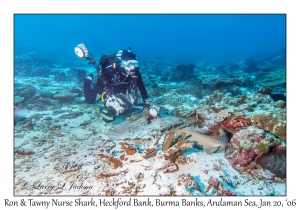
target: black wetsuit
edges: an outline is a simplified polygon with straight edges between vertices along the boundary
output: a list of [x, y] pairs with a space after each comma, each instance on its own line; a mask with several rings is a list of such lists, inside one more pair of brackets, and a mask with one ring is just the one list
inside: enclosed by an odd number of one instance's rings
[[[102, 68], [102, 76], [98, 76], [95, 86], [88, 82], [84, 82], [84, 91], [85, 99], [87, 103], [95, 103], [97, 94], [101, 95], [104, 92], [108, 92], [114, 94], [121, 93], [125, 94], [130, 93], [134, 86], [134, 82], [133, 77], [129, 74], [127, 74], [124, 68], [120, 66], [120, 60], [116, 59], [114, 55], [108, 57], [112, 57], [112, 59], [105, 59], [100, 63]], [[136, 81], [137, 87], [141, 94], [143, 101], [145, 101], [148, 99], [148, 95], [142, 80], [138, 66], [134, 72], [134, 76], [136, 76]], [[115, 68], [110, 67], [115, 60], [117, 64]], [[122, 60], [128, 60], [134, 58], [135, 60], [135, 54], [134, 56], [127, 59], [122, 57]], [[108, 56], [103, 56], [100, 60], [104, 58]], [[93, 88], [90, 86], [94, 86]]]

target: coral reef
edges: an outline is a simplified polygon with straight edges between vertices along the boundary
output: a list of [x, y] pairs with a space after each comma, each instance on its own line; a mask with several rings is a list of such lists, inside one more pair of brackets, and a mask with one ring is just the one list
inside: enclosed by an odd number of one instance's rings
[[266, 130], [264, 131], [269, 131], [276, 136], [277, 136], [283, 140], [287, 139], [286, 138], [286, 115], [285, 111], [277, 111], [276, 113], [270, 112], [258, 112], [254, 113], [251, 115], [251, 119], [252, 125], [257, 126], [257, 127]]
[[33, 70], [30, 74], [30, 76], [35, 77], [49, 77], [52, 73], [51, 69], [50, 69], [46, 67], [40, 67], [38, 68]]
[[222, 76], [218, 74], [202, 74], [199, 79], [201, 80], [202, 84], [207, 85], [211, 87], [222, 87], [228, 85], [242, 85], [244, 82], [245, 78], [243, 76], [229, 75], [222, 75]]
[[177, 67], [170, 73], [169, 80], [176, 81], [183, 81], [192, 79], [194, 77], [194, 73], [195, 65], [192, 63], [191, 63], [187, 65], [181, 64], [177, 65]]
[[225, 94], [215, 90], [212, 95], [201, 101], [198, 108], [190, 111], [189, 113], [178, 115], [184, 118], [191, 120], [198, 120], [199, 122], [195, 124], [194, 128], [198, 133], [213, 136], [219, 136], [219, 129], [220, 127], [233, 134], [250, 126], [256, 126], [270, 132], [284, 140], [286, 137], [286, 115], [285, 110], [276, 106], [275, 102], [271, 99], [269, 95], [263, 94], [256, 92], [249, 95], [241, 95], [233, 97], [229, 94]]
[[79, 79], [83, 80], [87, 74], [87, 71], [85, 69], [77, 68], [70, 68], [67, 72], [67, 76], [70, 77], [75, 77]]
[[25, 85], [27, 86], [23, 87], [20, 91], [15, 94], [16, 95], [24, 98], [24, 100], [26, 100], [33, 97], [36, 93], [37, 95], [37, 91], [36, 88], [30, 85]]
[[[95, 73], [93, 68], [82, 69], [79, 61], [74, 62], [70, 59], [55, 65], [55, 69], [42, 63], [31, 64], [25, 60], [22, 68], [21, 60], [17, 61], [14, 94], [15, 98], [14, 131], [14, 173], [15, 184], [14, 189], [16, 195], [85, 195], [89, 196], [156, 195], [248, 195], [286, 195], [286, 116], [285, 99], [272, 97], [278, 93], [285, 96], [284, 83], [269, 87], [258, 83], [280, 68], [280, 58], [271, 57], [269, 61], [261, 58], [246, 61], [244, 67], [242, 63], [224, 63], [202, 62], [186, 65], [155, 59], [139, 62], [141, 73], [152, 103], [162, 106], [158, 117], [149, 123], [145, 120], [142, 107], [132, 107], [128, 113], [121, 115], [112, 123], [105, 123], [101, 120], [99, 107], [104, 105], [99, 101], [94, 104], [85, 104], [82, 80], [88, 73]], [[86, 189], [59, 190], [24, 188], [24, 184], [37, 182], [36, 178], [46, 185], [62, 182], [89, 185]], [[30, 59], [35, 59], [33, 54]]]
[[247, 72], [256, 72], [258, 69], [259, 62], [256, 60], [252, 58], [248, 58], [244, 60], [246, 61], [245, 62], [244, 71]]
[[53, 59], [41, 55], [36, 52], [28, 52], [18, 55], [16, 55], [14, 59], [14, 63], [15, 73], [18, 75], [43, 76], [49, 76], [49, 67], [53, 66], [55, 61]]
[[286, 69], [281, 69], [274, 71], [263, 77], [259, 80], [259, 83], [263, 86], [268, 87], [281, 86], [286, 84]]
[[224, 121], [222, 121], [220, 125], [221, 127], [222, 128], [232, 133], [235, 133], [241, 130], [246, 128], [251, 125], [251, 120], [248, 118], [244, 116], [238, 115], [239, 116], [234, 116], [229, 119], [227, 119]]
[[275, 147], [269, 154], [265, 153], [256, 158], [256, 163], [262, 167], [263, 168], [268, 170], [277, 177], [282, 178], [286, 178], [286, 147], [281, 145], [279, 145]]
[[[50, 114], [39, 112], [41, 114], [29, 115], [25, 118], [20, 118], [17, 124], [24, 122], [34, 122], [34, 131], [42, 132], [44, 137], [37, 133], [37, 138], [29, 139], [26, 133], [21, 131], [19, 127], [16, 127], [16, 141], [23, 139], [28, 139], [30, 147], [34, 147], [34, 153], [29, 155], [22, 155], [22, 150], [27, 151], [25, 146], [18, 146], [15, 151], [16, 177], [16, 193], [23, 195], [34, 194], [45, 195], [57, 194], [64, 195], [175, 195], [231, 195], [235, 194], [250, 195], [255, 193], [249, 189], [253, 182], [244, 181], [243, 177], [239, 175], [223, 157], [225, 153], [218, 153], [210, 155], [195, 147], [193, 136], [186, 135], [181, 132], [177, 133], [171, 130], [183, 126], [194, 126], [193, 119], [197, 116], [214, 123], [215, 114], [210, 119], [206, 113], [194, 110], [182, 115], [191, 119], [190, 123], [175, 123], [166, 130], [167, 125], [161, 126], [161, 131], [157, 134], [146, 136], [154, 131], [150, 129], [144, 129], [146, 139], [136, 138], [129, 138], [131, 131], [123, 129], [123, 138], [112, 139], [107, 136], [115, 133], [114, 126], [108, 124], [100, 126], [100, 118], [89, 118], [94, 114], [92, 106], [84, 104], [80, 106], [69, 104], [66, 110], [64, 108], [51, 111]], [[255, 162], [255, 168], [251, 169], [257, 178], [264, 180], [269, 179], [279, 183], [280, 177], [273, 178], [275, 173], [283, 173], [283, 159], [278, 150], [275, 154], [272, 146], [268, 151], [264, 143], [258, 146], [260, 152]], [[55, 191], [28, 189], [20, 189], [23, 183], [33, 181], [37, 173], [43, 182], [48, 183], [54, 180], [48, 180], [49, 174], [54, 176], [57, 181], [69, 182], [74, 181], [97, 187], [87, 190]], [[273, 193], [279, 195], [272, 187], [265, 187], [261, 194]], [[173, 153], [169, 151], [173, 151], [186, 144], [191, 144], [190, 148]], [[275, 158], [282, 161], [275, 164], [276, 171], [269, 169]], [[84, 123], [88, 118], [89, 126], [81, 128], [80, 124]], [[227, 181], [217, 180], [218, 185], [213, 182], [218, 176]], [[148, 123], [137, 128], [148, 128]], [[263, 181], [259, 181], [255, 186], [260, 187]], [[252, 167], [251, 163], [243, 168], [247, 168]], [[205, 191], [211, 184], [211, 190]], [[38, 159], [45, 160], [40, 162], [34, 160]], [[182, 173], [187, 170], [190, 174]], [[91, 116], [85, 116], [88, 112]], [[234, 190], [229, 186], [235, 186]], [[27, 175], [24, 177], [25, 170]]]
[[61, 72], [56, 72], [54, 75], [54, 80], [59, 81], [66, 81], [70, 80], [70, 77], [67, 76], [65, 72], [59, 71]]
[[223, 109], [225, 110], [220, 110], [215, 117], [215, 122], [220, 123], [218, 122], [223, 122], [226, 118], [232, 116], [232, 112], [231, 110]]
[[[234, 134], [231, 140], [228, 148], [225, 153], [225, 157], [229, 160], [233, 167], [239, 171], [248, 173], [255, 177], [259, 178], [259, 174], [264, 174], [267, 169], [271, 172], [268, 176], [263, 176], [264, 178], [273, 179], [276, 177], [285, 178], [285, 143], [281, 140], [273, 135], [269, 133], [267, 133], [263, 130], [253, 126], [251, 126], [246, 129], [244, 129]], [[272, 163], [273, 168], [270, 165], [271, 160], [277, 160]]]

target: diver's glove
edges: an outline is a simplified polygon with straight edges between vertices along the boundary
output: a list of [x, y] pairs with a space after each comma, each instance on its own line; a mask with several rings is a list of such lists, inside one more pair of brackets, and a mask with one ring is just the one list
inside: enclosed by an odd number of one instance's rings
[[90, 74], [86, 76], [84, 80], [85, 83], [91, 84], [93, 79], [93, 75], [91, 74]]
[[150, 106], [150, 104], [148, 100], [147, 98], [146, 101], [145, 99], [143, 104], [144, 108], [146, 108]]

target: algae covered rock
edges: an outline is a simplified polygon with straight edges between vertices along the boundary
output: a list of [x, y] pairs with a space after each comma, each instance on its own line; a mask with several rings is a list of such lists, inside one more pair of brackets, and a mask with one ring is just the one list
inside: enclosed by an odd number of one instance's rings
[[285, 178], [286, 176], [286, 148], [282, 146], [278, 146], [277, 148], [273, 149], [270, 153], [266, 153], [256, 158], [256, 163], [263, 168], [268, 170], [276, 176], [280, 178]]
[[29, 85], [26, 86], [20, 90], [18, 94], [17, 95], [24, 98], [24, 100], [25, 100], [34, 96], [37, 92], [37, 91], [33, 86]]
[[272, 72], [268, 74], [260, 79], [259, 84], [260, 84], [266, 87], [272, 87], [276, 86], [285, 85], [286, 83], [286, 69], [279, 69], [279, 70]]
[[69, 103], [78, 95], [77, 93], [73, 93], [68, 90], [64, 90], [66, 89], [59, 91], [58, 93], [53, 96], [53, 98], [61, 103]]
[[281, 109], [274, 113], [269, 112], [259, 113], [254, 113], [251, 117], [252, 125], [256, 126], [266, 131], [269, 131], [276, 136], [283, 140], [287, 139], [286, 138], [286, 113]]
[[[227, 149], [226, 148], [225, 156], [229, 161], [233, 167], [237, 170], [241, 172], [248, 173], [253, 176], [258, 178], [265, 179], [273, 179], [276, 177], [285, 178], [286, 174], [286, 163], [285, 142], [284, 142], [270, 133], [265, 132], [265, 131], [254, 126], [251, 126], [246, 129], [244, 129], [234, 134]], [[272, 163], [272, 166], [269, 164]]]
[[173, 81], [179, 81], [177, 82], [184, 81], [191, 79], [195, 76], [194, 73], [195, 65], [192, 63], [191, 63], [187, 65], [181, 64], [177, 65], [177, 67], [172, 71], [170, 76], [169, 79]]
[[16, 148], [15, 147], [15, 152], [16, 154], [24, 156], [31, 155], [35, 154], [35, 153], [34, 149], [33, 149], [31, 144], [27, 144], [20, 147]]
[[283, 100], [280, 100], [276, 101], [275, 105], [280, 108], [285, 108], [286, 105], [284, 101]]
[[50, 77], [48, 76], [52, 73], [51, 69], [50, 69], [47, 67], [38, 67], [40, 68], [35, 69], [31, 72], [30, 76], [35, 77]]

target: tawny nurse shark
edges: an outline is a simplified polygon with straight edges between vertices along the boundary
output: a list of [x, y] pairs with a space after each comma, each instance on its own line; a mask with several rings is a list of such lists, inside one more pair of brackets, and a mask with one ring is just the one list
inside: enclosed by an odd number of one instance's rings
[[192, 131], [184, 130], [174, 130], [174, 133], [179, 134], [191, 135], [191, 137], [187, 138], [191, 141], [194, 141], [200, 145], [202, 145], [208, 154], [213, 153], [218, 153], [224, 150], [229, 141], [229, 140], [228, 136], [227, 138], [225, 132], [223, 129], [219, 129], [220, 133], [220, 138], [213, 137], [197, 133]]

